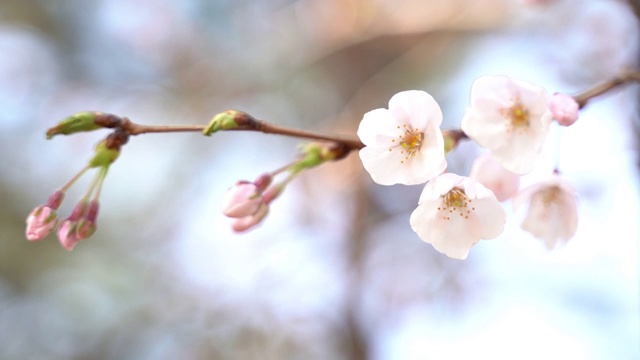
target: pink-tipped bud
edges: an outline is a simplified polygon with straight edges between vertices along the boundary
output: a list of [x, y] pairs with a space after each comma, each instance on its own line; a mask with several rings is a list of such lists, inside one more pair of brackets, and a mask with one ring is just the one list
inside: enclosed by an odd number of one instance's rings
[[498, 201], [502, 202], [511, 198], [518, 192], [519, 184], [519, 176], [503, 167], [498, 161], [489, 154], [483, 154], [476, 159], [472, 166], [470, 177], [476, 180], [494, 193]]
[[76, 230], [76, 236], [78, 240], [82, 240], [87, 238], [93, 235], [97, 228], [96, 223], [99, 207], [99, 203], [95, 200], [89, 203], [86, 215], [79, 221]]
[[267, 173], [260, 176], [254, 181], [254, 184], [257, 188], [260, 193], [264, 192], [271, 183], [273, 179], [272, 175]]
[[262, 197], [263, 201], [267, 204], [269, 204], [274, 200], [283, 192], [284, 188], [284, 186], [280, 184], [281, 185], [276, 185], [268, 189], [263, 193]]
[[232, 225], [232, 229], [236, 232], [241, 232], [246, 231], [252, 228], [257, 225], [265, 218], [268, 213], [269, 208], [267, 204], [262, 203], [257, 211], [253, 214], [249, 216], [244, 217], [235, 219]]
[[77, 234], [77, 222], [67, 219], [60, 223], [57, 233], [60, 243], [66, 250], [71, 251], [79, 241]]
[[56, 190], [49, 198], [46, 204], [36, 207], [27, 218], [26, 237], [29, 241], [34, 241], [41, 240], [51, 232], [58, 222], [57, 211], [64, 198], [64, 192], [60, 190]]
[[28, 217], [26, 221], [27, 225], [26, 230], [26, 236], [27, 240], [32, 241], [42, 240], [45, 237], [51, 232], [56, 225], [58, 221], [56, 210], [53, 209], [45, 205], [42, 205], [35, 208]]
[[222, 209], [225, 216], [236, 218], [242, 218], [256, 214], [263, 203], [261, 192], [255, 184], [244, 181], [240, 181], [227, 192], [223, 201], [223, 205]]
[[565, 126], [569, 126], [573, 124], [577, 121], [578, 117], [579, 105], [576, 100], [572, 97], [568, 95], [560, 93], [555, 93], [552, 97], [550, 101], [550, 110], [554, 118], [560, 125]]
[[[77, 203], [69, 217], [60, 223], [57, 233], [60, 244], [66, 249], [70, 251], [74, 248], [77, 243], [81, 240], [78, 236], [78, 229], [79, 221], [83, 218], [88, 205], [87, 201], [83, 200]], [[97, 209], [96, 214], [97, 216]]]

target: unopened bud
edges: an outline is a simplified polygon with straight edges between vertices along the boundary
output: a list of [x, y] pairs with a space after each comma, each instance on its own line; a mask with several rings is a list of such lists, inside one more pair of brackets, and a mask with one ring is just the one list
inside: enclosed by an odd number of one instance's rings
[[560, 93], [555, 93], [552, 97], [550, 101], [550, 110], [554, 118], [560, 125], [565, 126], [569, 126], [575, 123], [578, 119], [579, 105], [576, 100], [572, 97], [568, 95]]
[[289, 169], [292, 173], [297, 173], [303, 170], [315, 167], [327, 161], [333, 160], [336, 156], [332, 152], [327, 146], [317, 143], [310, 143], [305, 145], [302, 149], [302, 158], [290, 166]]
[[117, 159], [120, 153], [119, 149], [109, 148], [108, 149], [106, 141], [102, 141], [96, 146], [95, 153], [94, 157], [89, 161], [89, 167], [93, 168], [96, 167], [107, 167]]
[[118, 126], [121, 122], [122, 119], [112, 114], [107, 114], [100, 112], [80, 112], [64, 119], [58, 123], [55, 127], [48, 129], [46, 135], [48, 140], [49, 139], [56, 135], [60, 134], [67, 135], [79, 132], [86, 132], [96, 130], [102, 128], [112, 128]]
[[46, 206], [42, 205], [34, 209], [27, 218], [26, 236], [27, 240], [32, 241], [41, 240], [49, 234], [56, 225], [58, 220], [56, 210]]
[[228, 110], [226, 111], [215, 115], [208, 125], [203, 131], [203, 135], [209, 136], [215, 132], [222, 130], [228, 130], [237, 128], [239, 124], [235, 121], [235, 117], [241, 112], [234, 110]]
[[223, 207], [222, 209], [225, 216], [236, 218], [241, 218], [255, 214], [259, 209], [263, 202], [261, 195], [261, 193], [255, 184], [248, 182], [239, 182], [227, 192], [223, 201]]
[[66, 250], [71, 251], [79, 241], [77, 234], [77, 222], [67, 219], [60, 223], [57, 234], [60, 243]]
[[232, 224], [232, 229], [237, 232], [241, 232], [246, 231], [254, 227], [260, 223], [264, 219], [268, 213], [269, 207], [266, 203], [262, 203], [257, 212], [252, 215], [236, 219], [234, 221]]
[[76, 230], [76, 235], [78, 240], [82, 240], [87, 238], [93, 235], [97, 228], [96, 222], [99, 208], [99, 202], [94, 200], [90, 202], [86, 211], [86, 215], [79, 221]]
[[279, 196], [283, 191], [285, 187], [285, 184], [279, 184], [273, 186], [265, 191], [262, 196], [263, 201], [267, 204], [269, 204]]
[[64, 198], [64, 191], [58, 190], [52, 194], [46, 204], [36, 207], [27, 218], [26, 236], [27, 240], [32, 241], [42, 240], [45, 237], [51, 232], [58, 222], [57, 210]]
[[444, 149], [446, 155], [448, 153], [456, 147], [461, 139], [467, 138], [467, 135], [461, 130], [444, 130], [442, 132], [444, 140]]

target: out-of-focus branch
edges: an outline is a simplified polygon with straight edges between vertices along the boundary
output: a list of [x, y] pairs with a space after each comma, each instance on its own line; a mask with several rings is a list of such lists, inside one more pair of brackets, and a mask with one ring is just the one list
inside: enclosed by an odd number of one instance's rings
[[636, 71], [632, 72], [625, 72], [619, 76], [599, 84], [578, 94], [574, 96], [575, 99], [578, 103], [581, 109], [585, 106], [589, 100], [630, 82], [640, 82], [640, 72]]

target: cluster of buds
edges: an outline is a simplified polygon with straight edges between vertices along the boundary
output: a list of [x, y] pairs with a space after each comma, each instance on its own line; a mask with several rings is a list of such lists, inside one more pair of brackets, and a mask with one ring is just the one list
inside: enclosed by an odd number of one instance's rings
[[[46, 203], [35, 208], [27, 218], [26, 235], [27, 240], [32, 241], [42, 240], [57, 227], [57, 233], [60, 244], [69, 251], [73, 249], [79, 241], [89, 238], [96, 230], [101, 188], [110, 166], [119, 156], [121, 146], [127, 142], [128, 134], [119, 128], [96, 146], [94, 156], [90, 159], [89, 163], [64, 186], [52, 194]], [[59, 134], [65, 135], [104, 128], [116, 128], [122, 123], [122, 119], [110, 114], [95, 112], [83, 112], [67, 118], [54, 127], [47, 131], [47, 139]], [[58, 223], [57, 211], [61, 204], [68, 189], [90, 169], [97, 169], [98, 171], [86, 193], [75, 206], [70, 216]]]
[[[333, 144], [310, 143], [302, 148], [301, 155], [296, 161], [273, 172], [261, 175], [253, 182], [242, 180], [237, 182], [225, 195], [222, 208], [223, 214], [233, 219], [231, 226], [234, 231], [241, 232], [251, 229], [260, 223], [267, 215], [269, 211], [269, 205], [283, 192], [286, 187], [301, 171], [315, 167], [325, 162], [339, 159], [345, 156], [349, 152], [344, 146]], [[272, 184], [274, 177], [282, 173], [287, 173], [287, 177], [280, 183]]]
[[282, 185], [269, 188], [274, 176], [270, 174], [263, 174], [253, 182], [245, 181], [240, 181], [228, 191], [223, 201], [223, 214], [234, 219], [231, 225], [232, 229], [237, 232], [245, 231], [257, 225], [265, 218], [269, 211], [269, 205], [281, 192], [285, 187]]

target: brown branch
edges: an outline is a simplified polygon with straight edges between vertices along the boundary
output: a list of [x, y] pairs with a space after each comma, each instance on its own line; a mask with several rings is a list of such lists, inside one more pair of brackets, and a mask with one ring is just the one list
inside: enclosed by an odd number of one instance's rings
[[[345, 146], [352, 150], [357, 150], [363, 148], [364, 144], [355, 137], [351, 137], [319, 133], [310, 131], [287, 127], [273, 124], [263, 120], [257, 120], [245, 113], [241, 113], [246, 115], [237, 128], [227, 130], [244, 131], [252, 131], [261, 132], [267, 134], [274, 134], [307, 139], [334, 142]], [[144, 125], [135, 123], [127, 118], [123, 118], [121, 128], [131, 135], [137, 135], [151, 133], [193, 132], [201, 132], [208, 126], [204, 125]]]
[[137, 135], [149, 133], [162, 133], [185, 132], [202, 132], [206, 125], [144, 125], [135, 123], [125, 117], [122, 122], [120, 127], [124, 130], [131, 135]]
[[[354, 150], [362, 149], [365, 145], [355, 136], [345, 136], [321, 133], [278, 125], [262, 120], [258, 120], [246, 113], [239, 111], [231, 111], [234, 116], [235, 123], [233, 127], [225, 128], [219, 130], [251, 131], [260, 132], [267, 134], [274, 134], [306, 139], [332, 142], [340, 146], [342, 157]], [[137, 124], [125, 117], [116, 120], [110, 119], [101, 126], [112, 128], [118, 128], [127, 135], [136, 135], [152, 133], [197, 132], [203, 132], [209, 125], [147, 125]], [[627, 71], [614, 78], [596, 85], [574, 96], [581, 109], [592, 99], [630, 82], [640, 82], [640, 72]], [[444, 135], [452, 143], [448, 145], [452, 148], [460, 141], [468, 138], [461, 129], [443, 130]], [[98, 113], [105, 117], [114, 115]]]
[[634, 81], [636, 82], [640, 82], [640, 72], [625, 72], [622, 74], [614, 78], [596, 85], [591, 88], [584, 91], [574, 96], [574, 98], [578, 103], [580, 108], [586, 107], [587, 102], [593, 98], [599, 96], [616, 88], [623, 85]]

